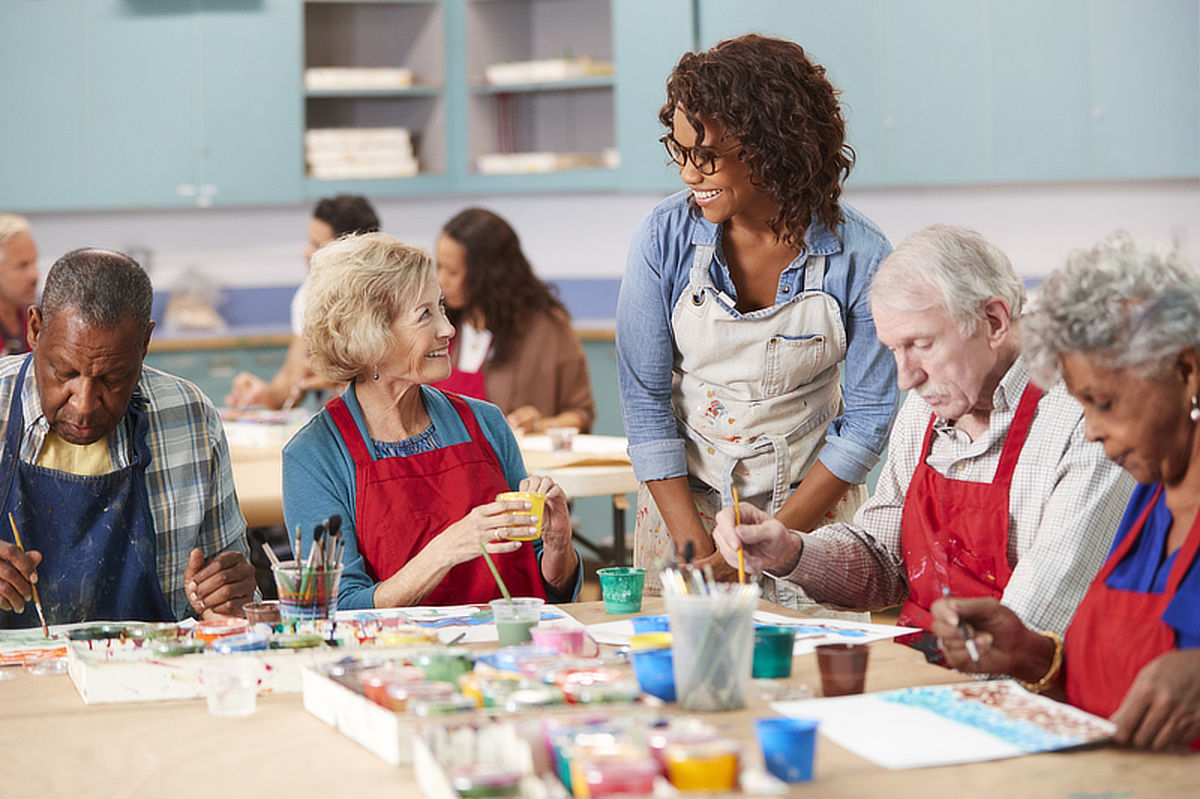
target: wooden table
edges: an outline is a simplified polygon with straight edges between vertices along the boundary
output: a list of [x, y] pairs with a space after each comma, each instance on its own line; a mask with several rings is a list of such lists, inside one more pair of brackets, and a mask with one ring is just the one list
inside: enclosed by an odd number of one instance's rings
[[[299, 695], [265, 695], [252, 716], [238, 719], [210, 717], [203, 700], [85, 706], [67, 676], [32, 676], [8, 669], [13, 679], [0, 681], [0, 796], [10, 799], [165, 796], [169, 797], [327, 799], [344, 796], [419, 796], [411, 768], [392, 767], [305, 712]], [[1192, 754], [1148, 754], [1109, 747], [958, 766], [889, 772], [823, 739], [818, 742], [814, 782], [793, 786], [791, 796], [921, 798], [944, 796], [1076, 799], [1191, 796], [1200, 783], [1200, 758]], [[895, 643], [873, 644], [867, 686], [871, 690], [957, 681], [954, 674], [926, 664], [918, 653]], [[771, 714], [760, 700], [744, 710], [703, 716], [752, 746], [751, 719]], [[613, 619], [598, 602], [564, 606], [584, 623]], [[792, 680], [819, 685], [814, 655], [796, 658]], [[662, 599], [647, 599], [642, 612], [660, 611]]]

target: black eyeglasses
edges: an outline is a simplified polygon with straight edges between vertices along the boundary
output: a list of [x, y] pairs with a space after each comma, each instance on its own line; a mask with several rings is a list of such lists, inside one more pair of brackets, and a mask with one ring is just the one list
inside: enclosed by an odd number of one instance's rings
[[689, 148], [682, 145], [674, 138], [672, 133], [666, 133], [658, 139], [664, 146], [670, 158], [680, 169], [684, 168], [689, 160], [701, 175], [709, 176], [717, 172], [717, 159], [728, 154], [741, 145], [735, 144], [723, 150], [717, 150], [708, 147], [698, 146]]

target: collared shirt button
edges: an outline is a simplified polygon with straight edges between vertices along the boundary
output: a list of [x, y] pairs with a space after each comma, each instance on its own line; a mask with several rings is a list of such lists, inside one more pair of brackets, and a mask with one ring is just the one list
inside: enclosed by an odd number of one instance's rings
[[785, 294], [790, 292], [790, 287], [788, 286], [783, 286], [781, 289], [782, 293], [786, 293]]

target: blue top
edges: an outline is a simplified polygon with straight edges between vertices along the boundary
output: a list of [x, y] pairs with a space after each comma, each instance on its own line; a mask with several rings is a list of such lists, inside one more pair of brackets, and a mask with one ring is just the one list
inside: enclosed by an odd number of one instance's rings
[[[685, 448], [671, 404], [672, 374], [676, 353], [670, 314], [687, 286], [696, 242], [718, 242], [710, 272], [715, 288], [736, 300], [737, 294], [720, 242], [720, 228], [688, 208], [689, 189], [665, 199], [639, 224], [632, 241], [617, 306], [616, 344], [622, 413], [635, 475], [642, 481], [677, 477], [687, 475]], [[845, 218], [836, 235], [815, 220], [806, 235], [807, 252], [827, 256], [823, 289], [838, 305], [848, 341], [843, 370], [844, 413], [830, 422], [819, 460], [837, 477], [852, 484], [863, 483], [884, 449], [897, 405], [896, 371], [893, 356], [878, 342], [869, 303], [869, 285], [879, 263], [892, 249], [879, 228], [849, 205], [840, 203]], [[775, 302], [781, 305], [802, 294], [807, 255], [800, 255], [780, 275]]]
[[[1149, 512], [1143, 532], [1126, 557], [1115, 567], [1105, 583], [1110, 589], [1162, 594], [1165, 590], [1168, 577], [1178, 551], [1165, 554], [1166, 540], [1173, 518], [1166, 504], [1164, 494]], [[1168, 605], [1162, 616], [1162, 621], [1176, 630], [1178, 648], [1200, 648], [1200, 558], [1196, 559], [1185, 574], [1175, 596]], [[1117, 550], [1144, 508], [1152, 499], [1159, 484], [1142, 484], [1135, 489], [1119, 526], [1111, 552]]]
[[[345, 547], [338, 601], [339, 609], [374, 608], [374, 590], [378, 583], [371, 578], [357, 546], [355, 531], [356, 485], [354, 460], [327, 408], [323, 409], [293, 436], [283, 449], [283, 503], [288, 531], [300, 528], [305, 552], [311, 547], [313, 527], [335, 514], [341, 515]], [[484, 401], [464, 397], [499, 460], [506, 482], [513, 491], [527, 475], [517, 442], [500, 409]], [[440, 447], [467, 442], [468, 438], [466, 427], [451, 403], [439, 390], [426, 386], [419, 386]], [[341, 396], [373, 459], [381, 457], [368, 431], [352, 384]], [[568, 595], [557, 597], [545, 586], [551, 601], [571, 601], [578, 594], [582, 579], [581, 568]], [[540, 565], [542, 542], [539, 538], [532, 543]]]

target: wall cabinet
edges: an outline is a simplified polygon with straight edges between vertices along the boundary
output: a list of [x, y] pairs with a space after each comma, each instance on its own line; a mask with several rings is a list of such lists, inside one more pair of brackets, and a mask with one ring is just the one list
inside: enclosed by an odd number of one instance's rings
[[[1200, 8], [1194, 0], [1055, 0], [665, 0], [8, 0], [0, 5], [0, 64], [13, 79], [0, 88], [0, 148], [13, 155], [0, 164], [0, 207], [22, 211], [296, 203], [345, 190], [377, 196], [538, 191], [671, 191], [681, 184], [657, 142], [666, 75], [684, 51], [752, 30], [795, 39], [827, 67], [842, 96], [858, 161], [851, 183], [884, 186], [1018, 181], [1171, 178], [1200, 176]], [[305, 133], [326, 128], [403, 128], [411, 133], [413, 177], [354, 178], [353, 168], [317, 176], [306, 162]], [[484, 78], [497, 63], [581, 57], [612, 66], [600, 73], [495, 85]], [[483, 174], [479, 163], [490, 156], [549, 152], [574, 153], [580, 158], [539, 174]], [[405, 86], [307, 86], [309, 69], [409, 71], [413, 80]]]
[[1194, 0], [1155, 0], [1134, 4], [1113, 0], [1060, 0], [1051, 4], [1032, 0], [844, 0], [834, 5], [818, 0], [698, 0], [701, 47], [753, 30], [798, 41], [824, 66], [843, 93], [850, 138], [859, 159], [850, 181], [855, 185], [904, 185], [1184, 177], [1200, 176], [1200, 8]]

